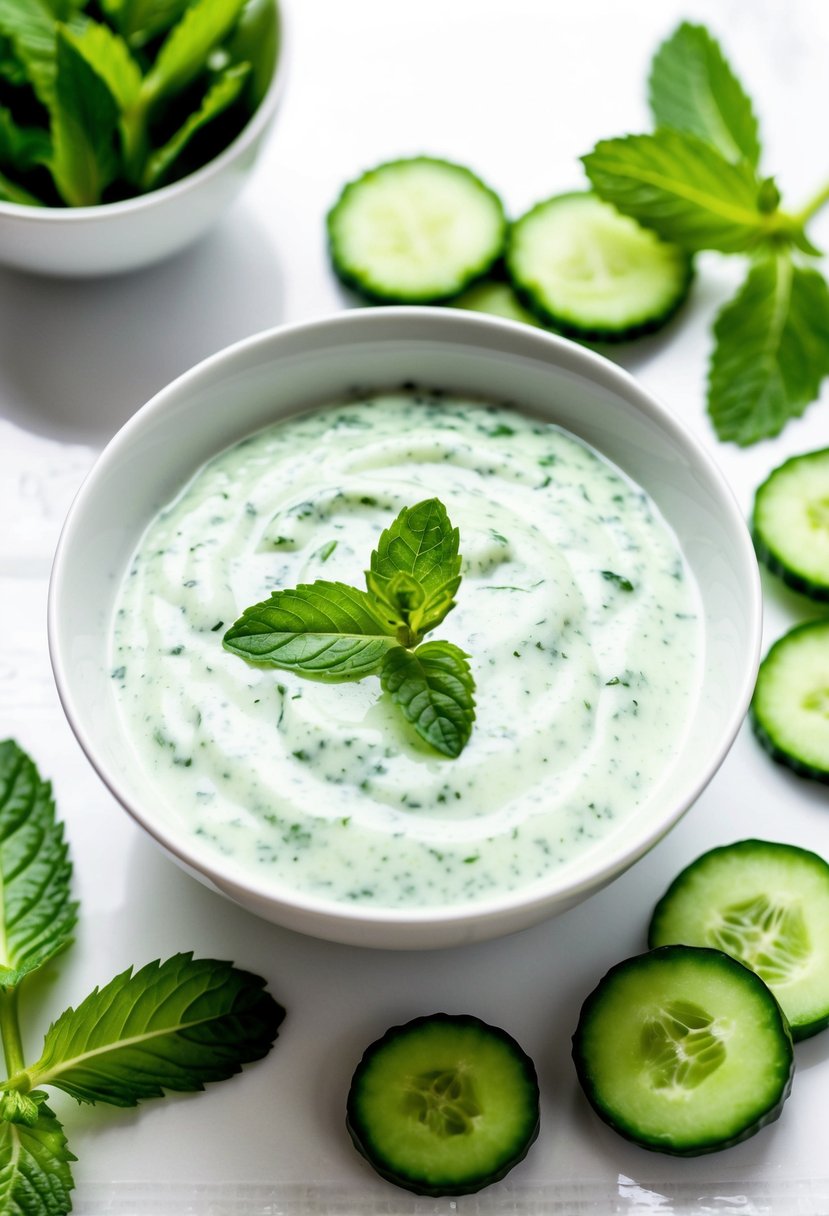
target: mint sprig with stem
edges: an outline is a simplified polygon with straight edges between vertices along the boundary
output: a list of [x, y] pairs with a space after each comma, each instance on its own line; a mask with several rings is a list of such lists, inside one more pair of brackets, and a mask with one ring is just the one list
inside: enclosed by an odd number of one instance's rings
[[70, 945], [79, 909], [70, 892], [72, 866], [49, 784], [41, 778], [33, 761], [13, 740], [0, 741], [0, 1029], [7, 1076], [0, 1084], [0, 1211], [35, 1216], [63, 1216], [71, 1210], [73, 1155], [59, 1119], [47, 1104], [46, 1086], [62, 1090], [81, 1103], [105, 1103], [126, 1108], [169, 1091], [200, 1091], [207, 1082], [225, 1079], [269, 1052], [285, 1014], [259, 978], [220, 960], [196, 959], [188, 952], [125, 971], [56, 1018], [47, 1031], [40, 1056], [28, 1064], [21, 1033], [20, 998], [29, 977]]
[[806, 232], [809, 222], [829, 201], [829, 182], [797, 211], [785, 210], [774, 178], [760, 173], [761, 139], [753, 104], [716, 41], [704, 26], [683, 22], [658, 49], [652, 61], [649, 79], [649, 101], [656, 128], [653, 132], [600, 141], [582, 161], [595, 192], [618, 209], [693, 254], [708, 249], [750, 260], [744, 284], [716, 317], [708, 381], [708, 412], [719, 439], [745, 446], [779, 433], [790, 419], [798, 417], [819, 394], [821, 382], [829, 372], [829, 287], [809, 260], [821, 256]]
[[306, 678], [339, 681], [379, 676], [383, 690], [423, 741], [446, 757], [457, 758], [469, 740], [475, 716], [474, 682], [467, 655], [451, 642], [422, 639], [441, 624], [453, 606], [462, 579], [458, 529], [452, 527], [444, 505], [435, 497], [402, 509], [392, 524], [382, 532], [366, 573], [366, 590], [325, 580], [274, 591], [269, 599], [249, 607], [223, 636], [224, 648], [248, 661], [291, 671]]

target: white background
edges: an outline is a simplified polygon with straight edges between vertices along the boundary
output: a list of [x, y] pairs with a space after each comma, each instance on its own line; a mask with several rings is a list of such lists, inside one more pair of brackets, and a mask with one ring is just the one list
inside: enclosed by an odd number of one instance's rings
[[[0, 270], [0, 737], [15, 736], [54, 782], [60, 813], [67, 822], [82, 916], [75, 946], [30, 986], [22, 1008], [27, 1053], [34, 1057], [49, 1019], [124, 968], [185, 949], [233, 961], [264, 975], [289, 1014], [270, 1058], [203, 1094], [149, 1103], [137, 1111], [81, 1108], [57, 1094], [53, 1100], [77, 1157], [76, 1212], [255, 1216], [370, 1213], [728, 1213], [820, 1216], [829, 1211], [826, 1113], [829, 1084], [829, 1033], [798, 1045], [795, 1089], [780, 1121], [737, 1149], [687, 1162], [647, 1153], [620, 1140], [593, 1117], [575, 1084], [568, 1044], [582, 999], [611, 964], [642, 949], [649, 910], [671, 878], [703, 849], [750, 835], [799, 843], [829, 856], [827, 790], [789, 775], [763, 757], [746, 726], [709, 789], [669, 837], [612, 887], [560, 918], [509, 939], [459, 951], [400, 954], [361, 951], [306, 939], [260, 922], [195, 883], [145, 840], [98, 782], [62, 719], [48, 664], [45, 613], [48, 573], [62, 518], [95, 453], [138, 406], [180, 371], [237, 338], [280, 323], [317, 317], [348, 305], [327, 268], [322, 218], [343, 182], [374, 162], [424, 151], [467, 162], [500, 191], [514, 216], [542, 197], [583, 185], [578, 158], [600, 138], [649, 128], [644, 85], [650, 53], [681, 17], [704, 21], [718, 34], [757, 105], [766, 149], [764, 164], [796, 207], [829, 175], [826, 128], [829, 111], [829, 4], [818, 0], [429, 0], [290, 0], [289, 81], [281, 113], [256, 174], [226, 220], [198, 246], [157, 268], [107, 281], [59, 282]], [[349, 1076], [363, 1048], [390, 1024], [438, 1009], [472, 1012], [509, 1029], [538, 1063], [543, 1095], [542, 1133], [528, 1160], [499, 1185], [463, 1200], [419, 1200], [375, 1178], [352, 1149], [342, 1128]], [[741, 274], [739, 259], [702, 257], [690, 304], [664, 334], [621, 349], [617, 358], [710, 446], [747, 513], [755, 485], [785, 456], [829, 443], [829, 392], [778, 439], [747, 450], [716, 444], [703, 405], [710, 323]], [[766, 643], [810, 613], [809, 605], [765, 577]], [[829, 246], [829, 213], [814, 224], [813, 238]]]

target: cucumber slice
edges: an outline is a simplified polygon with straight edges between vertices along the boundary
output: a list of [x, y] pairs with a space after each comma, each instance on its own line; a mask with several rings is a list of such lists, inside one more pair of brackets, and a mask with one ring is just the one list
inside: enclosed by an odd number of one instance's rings
[[757, 556], [770, 570], [796, 591], [820, 601], [829, 601], [829, 447], [789, 459], [774, 470], [756, 492], [752, 525]]
[[744, 840], [706, 852], [679, 874], [656, 906], [649, 929], [648, 945], [652, 948], [674, 943], [717, 948], [756, 972], [774, 994], [785, 1013], [795, 1040], [806, 1038], [829, 1025], [829, 864], [816, 854], [792, 845], [756, 840]]
[[794, 1065], [792, 1039], [785, 1017], [770, 991], [758, 976], [722, 952], [706, 948], [672, 945], [626, 960], [609, 971], [584, 1003], [573, 1041], [573, 1056], [579, 1081], [596, 1113], [617, 1132], [647, 1149], [685, 1157], [721, 1150], [746, 1139], [777, 1118], [790, 1091]]
[[367, 1049], [354, 1074], [347, 1102], [347, 1128], [356, 1147], [382, 1177], [409, 1191], [428, 1196], [459, 1195], [475, 1192], [505, 1176], [527, 1153], [539, 1130], [539, 1097], [537, 1076], [532, 1062], [509, 1034], [472, 1016], [437, 1013], [393, 1028]]
[[526, 310], [517, 298], [511, 286], [507, 283], [487, 278], [475, 284], [459, 296], [449, 302], [452, 307], [482, 312], [535, 327], [544, 328], [540, 320]]
[[451, 298], [488, 272], [504, 250], [507, 220], [499, 197], [467, 168], [441, 159], [423, 156], [384, 163], [346, 185], [327, 217], [330, 256], [334, 270], [344, 283], [370, 300], [398, 303], [434, 303]]
[[561, 194], [540, 203], [512, 225], [505, 258], [508, 275], [521, 302], [544, 323], [576, 337], [601, 341], [620, 341], [651, 332], [666, 323], [687, 296], [692, 276], [692, 261], [684, 251], [664, 241], [590, 192]]
[[761, 664], [750, 708], [750, 718], [757, 738], [773, 759], [787, 766], [799, 775], [829, 784], [829, 646], [829, 620], [817, 620], [794, 627], [771, 647]]

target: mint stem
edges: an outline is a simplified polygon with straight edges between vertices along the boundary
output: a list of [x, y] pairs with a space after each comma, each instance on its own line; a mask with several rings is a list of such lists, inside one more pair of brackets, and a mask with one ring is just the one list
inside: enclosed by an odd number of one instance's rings
[[25, 1069], [25, 1063], [19, 1025], [16, 988], [0, 988], [0, 1031], [8, 1076], [11, 1077]]
[[829, 202], [829, 181], [828, 181], [797, 214], [795, 218], [800, 224], [804, 224]]

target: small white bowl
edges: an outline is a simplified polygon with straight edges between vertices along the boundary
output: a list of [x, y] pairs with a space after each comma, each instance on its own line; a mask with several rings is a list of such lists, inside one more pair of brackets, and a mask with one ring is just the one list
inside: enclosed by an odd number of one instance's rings
[[117, 202], [86, 207], [34, 207], [0, 201], [0, 265], [51, 276], [90, 277], [109, 275], [147, 266], [181, 250], [201, 237], [219, 218], [235, 198], [252, 169], [281, 100], [285, 77], [285, 21], [278, 0], [274, 0], [278, 22], [276, 58], [268, 90], [243, 130], [218, 156], [185, 178], [146, 194]]
[[[666, 409], [617, 366], [571, 342], [511, 322], [449, 310], [390, 308], [347, 312], [325, 320], [278, 329], [244, 341], [206, 360], [163, 390], [132, 417], [103, 452], [71, 508], [56, 554], [49, 596], [49, 638], [54, 673], [65, 712], [86, 754], [116, 798], [168, 853], [193, 874], [253, 912], [292, 929], [346, 943], [395, 948], [425, 948], [469, 943], [520, 929], [571, 906], [614, 878], [652, 847], [694, 801], [724, 759], [744, 716], [756, 676], [760, 642], [761, 602], [757, 565], [743, 518], [730, 491], [708, 455]], [[700, 589], [704, 619], [701, 688], [681, 750], [655, 791], [617, 829], [575, 862], [525, 891], [442, 908], [391, 909], [338, 903], [270, 885], [235, 866], [166, 818], [127, 740], [114, 700], [108, 649], [114, 597], [125, 568], [147, 524], [208, 458], [251, 432], [309, 406], [339, 400], [355, 386], [382, 389], [408, 380], [480, 398], [513, 400], [587, 440], [649, 492], [678, 537]]]

